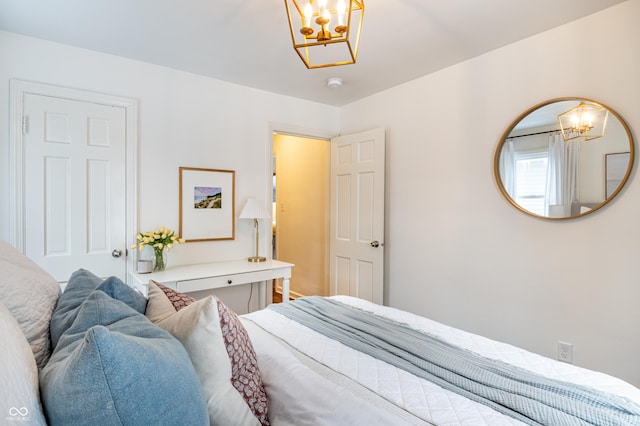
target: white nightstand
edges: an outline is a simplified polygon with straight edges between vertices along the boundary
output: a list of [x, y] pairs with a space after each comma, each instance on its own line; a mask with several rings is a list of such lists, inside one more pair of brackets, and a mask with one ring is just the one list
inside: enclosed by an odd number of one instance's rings
[[[171, 266], [164, 271], [144, 274], [132, 273], [131, 284], [146, 296], [148, 292], [148, 280], [153, 280], [182, 293], [184, 293], [249, 284], [257, 282], [265, 282], [278, 278], [283, 278], [282, 289], [283, 301], [288, 301], [291, 271], [294, 264], [273, 260], [253, 263], [246, 260], [216, 262], [188, 265]], [[267, 305], [266, 285], [263, 285], [259, 295], [259, 307], [263, 308]]]

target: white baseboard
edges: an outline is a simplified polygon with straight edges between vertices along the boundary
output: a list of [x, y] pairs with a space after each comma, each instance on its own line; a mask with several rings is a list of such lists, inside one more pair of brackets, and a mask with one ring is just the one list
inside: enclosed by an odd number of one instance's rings
[[[290, 291], [290, 298], [295, 299], [300, 297], [304, 297], [305, 295], [298, 293], [294, 291]], [[275, 289], [275, 292], [281, 295], [282, 295], [282, 288], [281, 286], [277, 286]]]

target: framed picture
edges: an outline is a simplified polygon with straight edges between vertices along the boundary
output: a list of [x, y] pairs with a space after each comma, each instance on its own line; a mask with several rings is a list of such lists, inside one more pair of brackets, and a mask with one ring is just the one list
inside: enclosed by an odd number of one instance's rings
[[235, 171], [198, 168], [179, 167], [179, 235], [188, 242], [220, 240], [231, 240], [235, 238], [234, 213]]
[[622, 153], [617, 153], [605, 154], [605, 177], [606, 199], [612, 196], [615, 191], [619, 188], [625, 176], [630, 160], [630, 152], [624, 152]]

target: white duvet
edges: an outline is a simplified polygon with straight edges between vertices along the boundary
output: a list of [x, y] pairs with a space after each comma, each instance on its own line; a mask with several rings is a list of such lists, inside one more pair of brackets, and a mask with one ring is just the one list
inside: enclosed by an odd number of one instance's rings
[[[399, 425], [410, 424], [457, 425], [518, 425], [522, 423], [390, 365], [354, 350], [328, 338], [277, 313], [267, 309], [244, 315], [245, 323], [255, 348], [266, 391], [270, 400], [270, 418], [273, 425]], [[333, 296], [336, 300], [385, 316], [436, 336], [486, 357], [502, 360], [548, 377], [584, 385], [625, 397], [640, 404], [640, 389], [614, 377], [543, 357], [512, 346], [459, 330], [413, 314], [346, 296]]]

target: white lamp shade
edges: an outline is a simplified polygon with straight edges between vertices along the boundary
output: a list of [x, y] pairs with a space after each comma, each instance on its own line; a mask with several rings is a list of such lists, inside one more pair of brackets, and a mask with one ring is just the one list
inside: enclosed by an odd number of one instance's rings
[[239, 218], [246, 219], [259, 219], [268, 218], [269, 216], [267, 209], [265, 207], [263, 202], [259, 201], [254, 198], [249, 198], [246, 202], [242, 211]]

